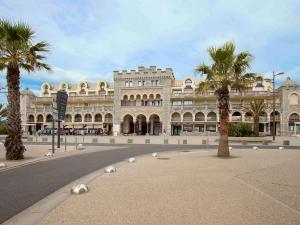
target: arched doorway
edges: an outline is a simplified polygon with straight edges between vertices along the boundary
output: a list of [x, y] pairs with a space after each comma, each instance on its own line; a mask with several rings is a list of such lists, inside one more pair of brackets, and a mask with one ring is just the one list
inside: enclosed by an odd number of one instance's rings
[[193, 114], [191, 112], [187, 112], [183, 114], [183, 132], [193, 132]]
[[172, 135], [180, 135], [182, 126], [181, 125], [181, 116], [178, 112], [174, 112], [172, 115], [171, 119], [172, 125]]
[[123, 121], [123, 126], [122, 128], [123, 134], [133, 134], [134, 132], [134, 128], [133, 117], [130, 115], [128, 114], [124, 116]]
[[293, 131], [296, 135], [297, 133], [298, 131], [299, 133], [300, 127], [299, 129], [300, 125], [299, 124], [300, 120], [300, 116], [296, 113], [292, 113], [289, 117], [289, 123], [288, 121], [289, 127], [289, 131]]
[[150, 116], [149, 125], [149, 134], [152, 135], [159, 135], [161, 132], [161, 128], [162, 122], [161, 124], [160, 119], [158, 115], [154, 114]]
[[106, 115], [105, 113], [104, 122], [104, 126], [103, 124], [104, 132], [105, 134], [110, 135], [112, 134], [113, 128], [113, 117], [111, 113], [107, 113]]
[[136, 130], [135, 128], [137, 135], [146, 135], [147, 131], [147, 125], [146, 116], [145, 116], [141, 114], [137, 116], [136, 121]]

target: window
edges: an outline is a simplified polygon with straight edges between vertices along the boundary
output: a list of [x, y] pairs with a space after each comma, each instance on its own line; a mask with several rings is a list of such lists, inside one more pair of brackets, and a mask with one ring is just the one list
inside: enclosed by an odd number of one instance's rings
[[145, 81], [142, 81], [142, 86], [145, 86]]
[[132, 87], [133, 86], [132, 81], [129, 81], [129, 87]]
[[126, 88], [127, 87], [129, 87], [129, 82], [127, 80], [125, 83]]
[[138, 81], [138, 86], [142, 86], [142, 82], [140, 81]]
[[177, 105], [181, 105], [183, 103], [180, 101], [175, 101], [171, 102], [174, 103], [172, 105], [176, 106]]
[[151, 86], [154, 86], [155, 82], [154, 84], [154, 80], [151, 81]]
[[186, 101], [184, 101], [183, 104], [186, 105], [192, 105], [194, 103], [190, 100]]
[[155, 86], [158, 86], [159, 82], [157, 79], [155, 82]]

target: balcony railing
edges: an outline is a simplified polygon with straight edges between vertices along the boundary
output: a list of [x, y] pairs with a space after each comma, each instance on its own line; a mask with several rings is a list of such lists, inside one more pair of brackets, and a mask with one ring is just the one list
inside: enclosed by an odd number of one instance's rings
[[[195, 93], [196, 92], [188, 93], [183, 92], [179, 93], [172, 93], [171, 97], [176, 98], [197, 97], [204, 97], [215, 96], [215, 93], [213, 92]], [[268, 91], [250, 91], [244, 92], [230, 91], [230, 95], [233, 96], [272, 96], [272, 92]], [[278, 95], [278, 93], [274, 93], [276, 94], [277, 97]]]
[[173, 111], [188, 110], [200, 111], [205, 110], [214, 110], [218, 108], [217, 104], [205, 104], [201, 105], [174, 105], [171, 107]]
[[[106, 100], [113, 101], [114, 96], [112, 95], [95, 95], [93, 96], [68, 96], [68, 102], [86, 102], [93, 101]], [[53, 97], [36, 97], [34, 101], [36, 103], [52, 103], [53, 99]]]
[[[113, 106], [89, 106], [87, 107], [67, 107], [66, 109], [66, 113], [76, 113], [93, 112], [98, 112], [109, 111], [109, 112], [113, 111]], [[47, 106], [45, 107], [33, 108], [27, 107], [27, 113], [52, 113], [52, 106], [48, 107]]]

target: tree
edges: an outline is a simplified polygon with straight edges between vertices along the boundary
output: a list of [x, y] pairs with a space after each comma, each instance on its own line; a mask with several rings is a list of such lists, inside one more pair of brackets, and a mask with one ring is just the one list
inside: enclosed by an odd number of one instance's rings
[[252, 100], [249, 107], [244, 107], [244, 111], [248, 112], [252, 112], [251, 113], [253, 117], [254, 125], [254, 130], [253, 128], [254, 134], [255, 136], [259, 136], [259, 118], [262, 112], [265, 110], [266, 106], [264, 102], [264, 100]]
[[1, 103], [0, 104], [0, 122], [2, 122], [2, 121], [7, 115], [7, 108], [3, 106], [5, 105]]
[[208, 48], [209, 55], [212, 61], [212, 65], [201, 64], [194, 70], [197, 72], [206, 75], [204, 81], [199, 83], [197, 90], [198, 92], [213, 91], [217, 97], [218, 103], [220, 122], [220, 126], [219, 130], [220, 136], [218, 150], [218, 157], [229, 157], [230, 155], [228, 144], [228, 126], [229, 110], [230, 88], [240, 91], [244, 90], [250, 86], [255, 80], [256, 75], [253, 73], [247, 73], [247, 71], [250, 67], [250, 63], [252, 58], [251, 54], [247, 52], [241, 52], [235, 55], [235, 44], [231, 42], [226, 42], [222, 47], [212, 47]]
[[8, 101], [7, 124], [6, 126], [7, 134], [5, 142], [6, 154], [6, 159], [11, 160], [16, 160], [24, 158], [23, 154], [26, 149], [23, 144], [21, 138], [21, 127], [20, 104], [20, 69], [24, 70], [28, 72], [33, 72], [37, 70], [44, 69], [51, 72], [51, 67], [42, 61], [47, 58], [42, 54], [49, 51], [49, 46], [47, 42], [43, 41], [33, 44], [33, 39], [35, 32], [27, 24], [19, 22], [17, 23], [12, 23], [6, 20], [0, 20], [0, 70], [6, 70], [7, 74], [6, 76], [8, 89], [8, 95], [7, 97]]

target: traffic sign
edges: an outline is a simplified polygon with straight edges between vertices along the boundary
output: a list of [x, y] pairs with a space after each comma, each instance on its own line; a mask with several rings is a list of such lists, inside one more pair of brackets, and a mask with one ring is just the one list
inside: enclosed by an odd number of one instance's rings
[[57, 92], [57, 96], [56, 101], [58, 113], [58, 119], [60, 120], [64, 120], [66, 109], [67, 104], [68, 96], [66, 92], [62, 90], [61, 90]]

